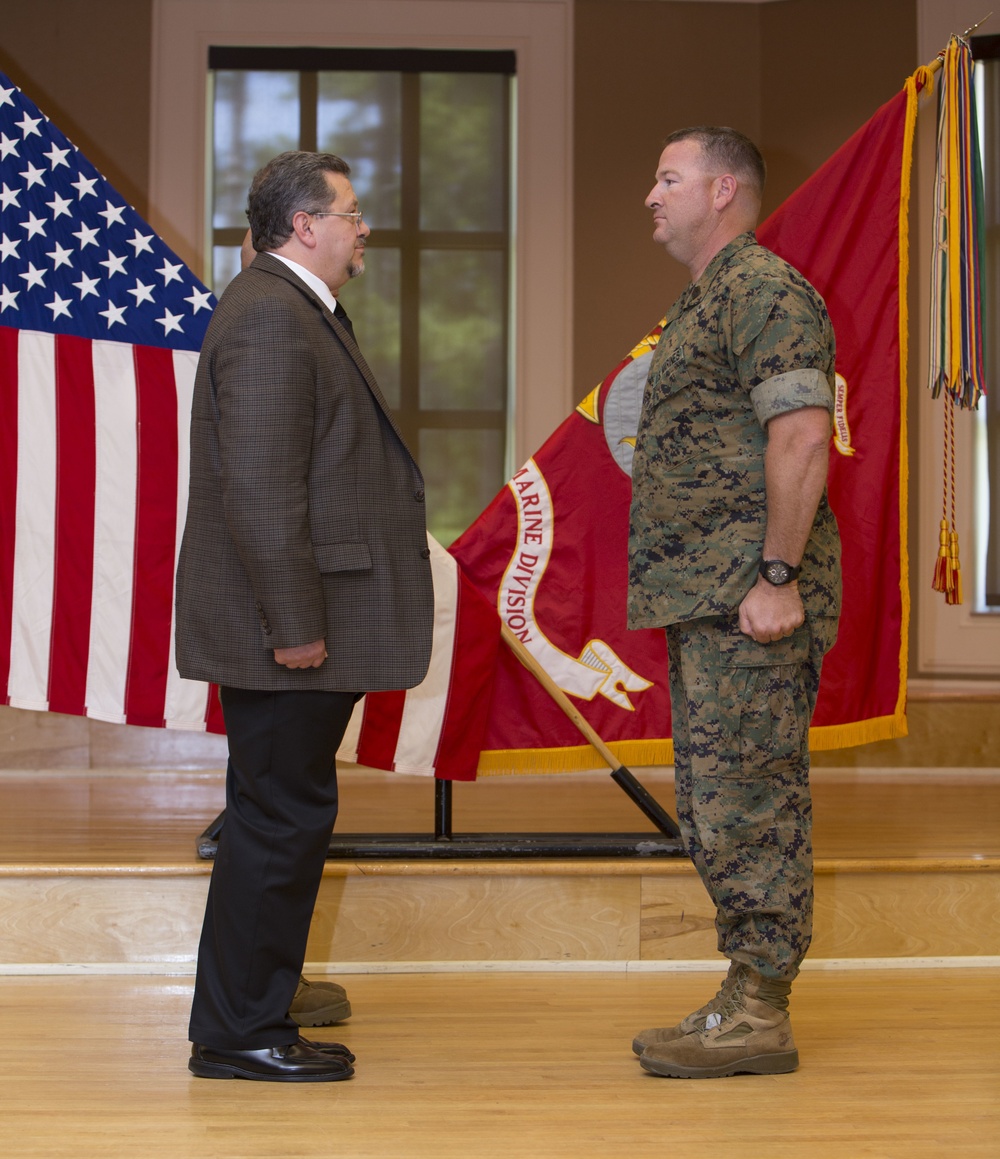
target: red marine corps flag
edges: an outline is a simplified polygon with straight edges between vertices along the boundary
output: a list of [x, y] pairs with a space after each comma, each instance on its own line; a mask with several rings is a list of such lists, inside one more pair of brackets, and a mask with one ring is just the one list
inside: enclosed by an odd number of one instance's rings
[[[812, 748], [836, 748], [904, 734], [908, 604], [905, 523], [905, 346], [906, 208], [916, 91], [911, 83], [862, 128], [758, 229], [758, 238], [807, 276], [827, 301], [837, 338], [836, 437], [831, 452], [829, 495], [843, 539], [844, 610], [837, 644], [827, 658], [811, 738]], [[672, 762], [665, 640], [661, 630], [628, 631], [625, 626], [630, 468], [646, 373], [661, 330], [657, 326], [631, 351], [524, 466], [451, 550], [472, 582], [495, 603], [503, 620], [573, 701], [615, 755], [629, 766]], [[553, 771], [596, 767], [600, 762], [564, 713], [506, 649], [501, 650], [479, 772]]]

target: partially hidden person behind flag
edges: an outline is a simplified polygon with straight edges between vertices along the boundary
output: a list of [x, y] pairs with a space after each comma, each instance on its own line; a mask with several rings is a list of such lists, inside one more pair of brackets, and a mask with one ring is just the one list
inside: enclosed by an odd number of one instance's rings
[[182, 677], [218, 683], [229, 745], [225, 816], [206, 905], [189, 1030], [193, 1045], [188, 1067], [198, 1077], [297, 1082], [334, 1081], [352, 1076], [354, 1056], [345, 1046], [302, 1039], [290, 1009], [301, 982], [307, 937], [338, 805], [335, 755], [356, 702], [364, 692], [413, 687], [426, 675], [432, 641], [433, 593], [425, 525], [423, 480], [335, 297], [343, 285], [363, 272], [367, 227], [343, 160], [329, 153], [288, 152], [276, 157], [253, 177], [247, 211], [257, 257], [227, 288], [211, 320], [201, 351], [193, 399], [189, 504], [177, 575], [176, 655]]
[[677, 130], [667, 138], [646, 205], [653, 213], [653, 239], [689, 270], [691, 281], [669, 312], [646, 382], [633, 466], [629, 550], [629, 627], [665, 627], [668, 653], [678, 817], [686, 847], [715, 908], [719, 951], [730, 960], [729, 973], [715, 997], [674, 1025], [643, 1030], [632, 1043], [643, 1067], [656, 1075], [691, 1078], [791, 1072], [799, 1063], [788, 1012], [789, 992], [811, 941], [813, 886], [808, 738], [823, 656], [834, 643], [840, 607], [840, 550], [837, 526], [825, 494], [834, 392], [834, 335], [822, 297], [796, 270], [755, 241], [766, 168], [757, 146], [733, 129], [703, 126]]

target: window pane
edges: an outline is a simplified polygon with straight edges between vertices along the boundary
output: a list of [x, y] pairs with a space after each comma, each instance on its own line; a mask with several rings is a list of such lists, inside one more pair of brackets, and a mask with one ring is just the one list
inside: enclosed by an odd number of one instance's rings
[[212, 288], [218, 297], [229, 283], [240, 271], [240, 248], [229, 246], [214, 246], [213, 251], [213, 265]]
[[346, 160], [351, 168], [351, 182], [371, 228], [400, 228], [401, 183], [400, 114], [401, 102], [400, 73], [352, 72], [321, 72], [318, 79], [317, 137], [319, 150], [334, 153]]
[[286, 150], [297, 148], [299, 127], [298, 73], [292, 72], [220, 71], [215, 73], [214, 128], [214, 198], [213, 224], [215, 228], [246, 227], [246, 195], [254, 172], [275, 155]]
[[479, 409], [502, 410], [505, 405], [506, 355], [503, 324], [506, 310], [504, 279], [504, 255], [498, 252], [425, 250], [421, 254], [419, 327], [420, 341], [420, 407], [427, 409]]
[[429, 530], [445, 546], [450, 545], [472, 522], [491, 501], [503, 483], [503, 435], [502, 431], [425, 429], [420, 432], [418, 456], [425, 479]]
[[420, 192], [421, 228], [429, 230], [502, 230], [505, 222], [505, 148], [504, 133], [507, 78], [498, 74], [421, 74], [421, 179]]
[[376, 378], [389, 405], [394, 409], [400, 407], [400, 254], [398, 250], [370, 248], [365, 255], [365, 274], [350, 281], [341, 291], [341, 303], [351, 319], [359, 345]]

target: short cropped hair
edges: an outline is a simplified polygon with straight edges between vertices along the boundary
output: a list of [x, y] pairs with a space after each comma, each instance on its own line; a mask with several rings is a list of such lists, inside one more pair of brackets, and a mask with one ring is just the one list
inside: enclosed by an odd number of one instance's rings
[[707, 126], [694, 126], [675, 131], [666, 138], [664, 147], [681, 140], [693, 138], [698, 141], [709, 166], [732, 174], [748, 185], [758, 200], [762, 199], [766, 176], [766, 165], [758, 148], [750, 139], [740, 132], [729, 127]]
[[273, 158], [254, 175], [248, 195], [247, 215], [251, 231], [254, 249], [259, 252], [280, 248], [293, 234], [292, 220], [295, 212], [317, 213], [326, 210], [332, 199], [325, 173], [333, 173], [349, 176], [351, 167], [335, 154], [299, 151], [287, 151]]

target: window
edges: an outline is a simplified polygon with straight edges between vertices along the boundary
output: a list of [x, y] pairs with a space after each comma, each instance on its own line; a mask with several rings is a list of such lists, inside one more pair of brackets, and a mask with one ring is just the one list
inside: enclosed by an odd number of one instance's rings
[[245, 197], [253, 172], [274, 154], [293, 147], [335, 152], [351, 163], [353, 184], [372, 231], [366, 274], [345, 289], [344, 299], [364, 351], [423, 470], [427, 485], [430, 529], [446, 546], [480, 513], [506, 479], [510, 389], [511, 145], [514, 57], [512, 52], [346, 49], [213, 48], [209, 50], [212, 163], [210, 167], [211, 281], [219, 293], [239, 269], [239, 247], [246, 230]]

